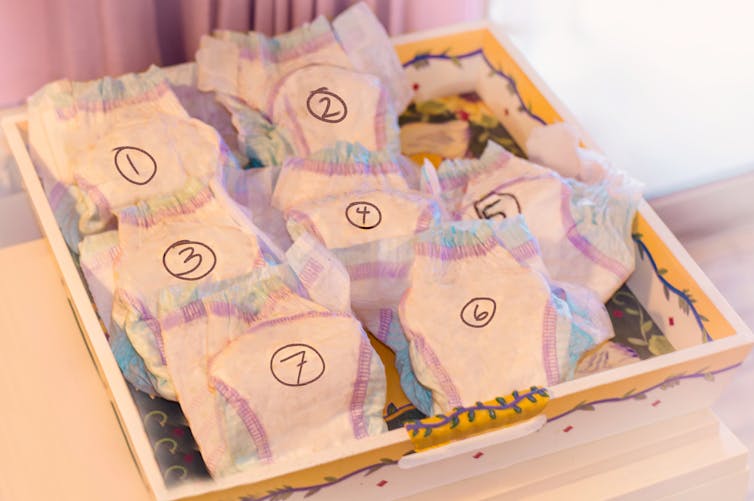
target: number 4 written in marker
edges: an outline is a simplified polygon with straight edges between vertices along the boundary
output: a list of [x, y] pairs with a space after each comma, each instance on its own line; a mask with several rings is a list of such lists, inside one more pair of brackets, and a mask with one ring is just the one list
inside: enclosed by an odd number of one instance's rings
[[303, 366], [306, 362], [305, 356], [307, 351], [303, 350], [295, 353], [287, 357], [279, 360], [280, 362], [284, 362], [294, 358], [300, 355], [302, 360], [297, 364], [299, 368], [296, 384], [300, 384], [301, 377]]

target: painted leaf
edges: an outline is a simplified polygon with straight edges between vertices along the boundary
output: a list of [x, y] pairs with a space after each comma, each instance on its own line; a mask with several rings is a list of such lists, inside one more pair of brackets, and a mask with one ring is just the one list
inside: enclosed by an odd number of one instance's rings
[[670, 292], [667, 286], [663, 284], [663, 292], [665, 296], [666, 300], [670, 301]]
[[451, 420], [451, 424], [450, 428], [452, 429], [459, 425], [460, 421], [458, 417], [459, 416], [453, 416]]
[[331, 476], [327, 476], [323, 478], [325, 479], [324, 480], [331, 483], [334, 482], [336, 482], [338, 479], [335, 477]]
[[650, 352], [654, 355], [659, 355], [673, 352], [675, 349], [665, 336], [654, 335], [649, 338], [648, 348]]
[[657, 271], [658, 274], [661, 275], [661, 276], [666, 274], [668, 270], [664, 268], [659, 268]]
[[316, 487], [311, 489], [302, 497], [306, 498], [312, 496], [321, 490], [321, 487]]
[[380, 461], [382, 463], [391, 465], [396, 463], [398, 462], [394, 460], [389, 458], [381, 458]]
[[441, 102], [433, 100], [428, 100], [417, 104], [417, 111], [423, 114], [427, 114], [431, 115], [444, 113], [447, 109], [445, 105]]
[[428, 427], [426, 428], [425, 429], [424, 436], [425, 438], [430, 436], [432, 432], [432, 429]]
[[496, 419], [496, 413], [494, 409], [488, 409], [488, 413], [491, 419]]
[[647, 320], [641, 324], [641, 330], [643, 334], [647, 334], [651, 331], [654, 324], [651, 320]]
[[712, 382], [716, 379], [715, 378], [714, 374], [708, 372], [703, 375], [704, 379], [710, 382]]
[[624, 312], [635, 316], [639, 315], [639, 311], [638, 310], [634, 308], [627, 307], [623, 309]]
[[643, 400], [647, 398], [646, 394], [642, 393], [638, 393], [640, 394], [636, 394], [633, 398], [637, 400]]
[[473, 422], [475, 419], [475, 411], [472, 409], [467, 412], [469, 422]]
[[460, 68], [462, 65], [459, 59], [455, 56], [451, 56], [450, 59], [451, 62], [456, 66]]
[[626, 340], [630, 343], [636, 346], [646, 346], [649, 344], [643, 339], [634, 337], [630, 337]]
[[368, 476], [381, 469], [382, 466], [380, 465], [375, 465], [368, 469], [364, 476]]
[[586, 405], [579, 406], [579, 410], [590, 411], [594, 411], [595, 409], [594, 405], [590, 404], [584, 404]]

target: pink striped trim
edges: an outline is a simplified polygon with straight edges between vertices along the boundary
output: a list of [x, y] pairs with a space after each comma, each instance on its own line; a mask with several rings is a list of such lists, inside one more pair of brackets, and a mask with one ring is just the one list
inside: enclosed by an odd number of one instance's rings
[[107, 112], [121, 107], [134, 105], [158, 99], [171, 90], [169, 85], [165, 80], [149, 89], [133, 96], [110, 100], [100, 99], [86, 102], [82, 99], [76, 99], [73, 105], [55, 110], [60, 120], [68, 120], [73, 118], [80, 112], [94, 113], [95, 112]]
[[215, 199], [209, 187], [204, 187], [199, 191], [184, 200], [182, 200], [175, 196], [169, 196], [174, 199], [168, 203], [160, 204], [159, 201], [152, 205], [144, 203], [126, 208], [120, 211], [118, 215], [119, 223], [145, 228], [149, 228], [167, 218], [191, 214], [203, 207]]
[[560, 373], [557, 355], [557, 342], [556, 337], [557, 315], [555, 308], [552, 304], [552, 300], [548, 300], [544, 313], [542, 332], [542, 351], [543, 363], [549, 385], [553, 385], [560, 382]]
[[270, 463], [274, 459], [266, 432], [259, 419], [253, 411], [246, 400], [233, 388], [217, 377], [211, 377], [211, 383], [233, 408], [240, 418], [252, 439], [257, 449], [258, 455], [261, 461], [265, 463]]
[[310, 288], [317, 280], [324, 269], [324, 265], [320, 262], [312, 258], [310, 258], [306, 263], [301, 271], [298, 275], [302, 283], [306, 288]]
[[245, 335], [251, 334], [257, 331], [265, 328], [279, 325], [294, 321], [316, 318], [324, 318], [331, 317], [356, 319], [351, 314], [342, 312], [322, 311], [309, 311], [284, 317], [274, 318], [254, 324], [250, 329], [246, 331]]
[[114, 264], [121, 254], [121, 248], [116, 244], [114, 245], [94, 254], [92, 258], [85, 261], [83, 260], [80, 261], [81, 265], [91, 270], [97, 270], [103, 268], [113, 268]]
[[492, 236], [483, 241], [470, 244], [464, 244], [457, 246], [450, 247], [441, 243], [431, 242], [419, 242], [415, 244], [415, 251], [417, 255], [444, 260], [455, 260], [464, 259], [472, 257], [482, 257], [486, 255], [493, 249], [499, 245], [496, 239]]
[[352, 160], [347, 160], [337, 163], [329, 161], [306, 159], [297, 159], [288, 161], [283, 168], [299, 170], [334, 176], [339, 175], [347, 176], [352, 175], [360, 175], [383, 176], [393, 174], [402, 175], [397, 162], [392, 161], [388, 161], [377, 163], [370, 163]]
[[439, 209], [434, 202], [429, 202], [421, 213], [417, 221], [417, 224], [414, 233], [419, 233], [424, 231], [431, 227], [437, 218], [435, 216], [439, 211]]
[[510, 250], [511, 255], [519, 262], [524, 262], [532, 258], [540, 256], [540, 249], [535, 241], [530, 240], [525, 243], [518, 246]]
[[604, 254], [587, 240], [584, 236], [579, 233], [574, 219], [570, 209], [570, 190], [568, 186], [563, 183], [561, 193], [561, 207], [562, 223], [565, 229], [568, 240], [584, 255], [598, 265], [614, 274], [622, 281], [631, 273], [624, 265]]
[[371, 368], [371, 361], [373, 354], [373, 350], [367, 336], [362, 332], [360, 338], [359, 352], [357, 372], [350, 404], [350, 411], [354, 437], [361, 438], [368, 436], [368, 430], [364, 408], [370, 376]]
[[164, 366], [166, 362], [164, 346], [164, 341], [162, 336], [160, 324], [145, 305], [141, 301], [127, 293], [122, 289], [118, 289], [115, 294], [120, 296], [132, 309], [138, 313], [139, 321], [144, 322], [153, 335], [155, 344], [157, 346], [160, 357], [160, 361]]
[[379, 319], [379, 325], [378, 330], [375, 336], [377, 339], [389, 346], [387, 341], [393, 319], [394, 313], [392, 309], [388, 308], [384, 308], [380, 310]]
[[352, 281], [368, 279], [383, 278], [402, 278], [407, 275], [409, 268], [409, 264], [397, 263], [391, 263], [376, 261], [347, 266], [348, 273]]

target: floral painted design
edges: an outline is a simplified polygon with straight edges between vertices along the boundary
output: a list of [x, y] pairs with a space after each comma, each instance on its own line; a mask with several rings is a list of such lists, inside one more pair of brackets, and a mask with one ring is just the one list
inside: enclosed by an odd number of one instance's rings
[[475, 92], [471, 92], [411, 104], [398, 119], [401, 130], [401, 141], [403, 153], [409, 156], [419, 154], [436, 154], [444, 158], [478, 158], [484, 150], [489, 139], [496, 142], [515, 155], [525, 158], [525, 153], [489, 108]]

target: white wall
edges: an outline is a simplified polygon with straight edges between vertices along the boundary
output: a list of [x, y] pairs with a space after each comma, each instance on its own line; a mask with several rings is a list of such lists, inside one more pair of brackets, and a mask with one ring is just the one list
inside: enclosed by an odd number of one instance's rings
[[754, 2], [747, 0], [721, 0], [716, 2], [689, 0], [489, 0], [490, 17], [505, 28], [541, 75], [615, 164], [647, 183], [646, 194], [652, 197], [754, 169]]

